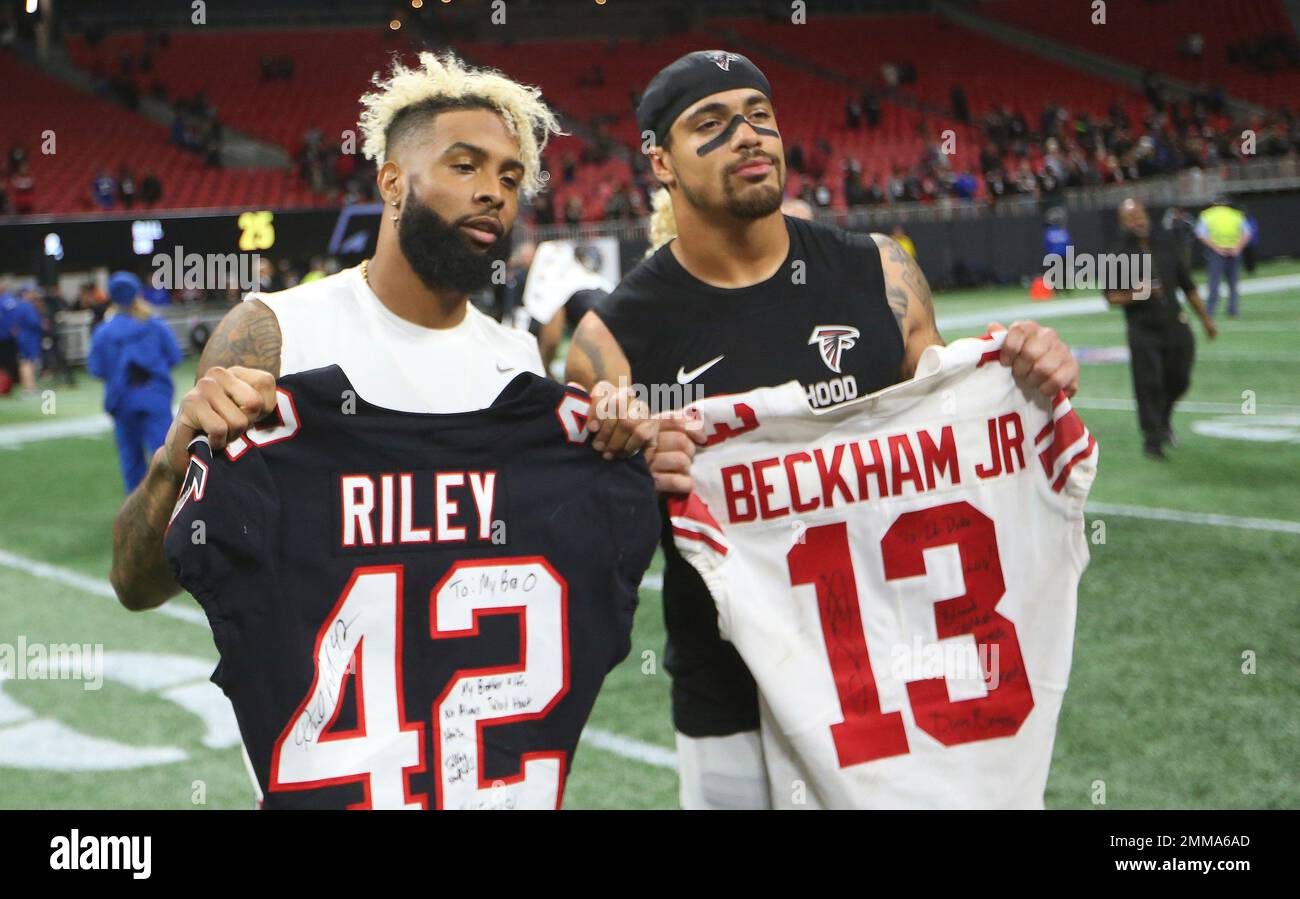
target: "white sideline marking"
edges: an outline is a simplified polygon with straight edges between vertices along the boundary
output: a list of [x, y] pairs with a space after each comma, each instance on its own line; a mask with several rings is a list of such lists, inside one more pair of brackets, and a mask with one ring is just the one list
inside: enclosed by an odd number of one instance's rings
[[937, 316], [936, 323], [940, 329], [983, 328], [990, 322], [997, 321], [1008, 327], [1012, 321], [1023, 319], [1038, 320], [1050, 318], [1060, 318], [1105, 313], [1110, 309], [1100, 294], [1090, 297], [1055, 300], [1001, 307], [975, 312], [966, 312]]
[[[1096, 398], [1082, 399], [1077, 397], [1070, 400], [1072, 408], [1123, 411], [1133, 411], [1137, 408], [1133, 399], [1114, 398]], [[1235, 413], [1243, 415], [1240, 403], [1200, 401], [1179, 401], [1175, 407], [1175, 411], [1197, 413]], [[1295, 414], [1300, 413], [1300, 406], [1276, 404], [1256, 404], [1256, 411], [1260, 413]]]
[[623, 757], [635, 760], [651, 766], [677, 771], [677, 762], [676, 753], [672, 750], [598, 728], [586, 727], [581, 736], [581, 742]]
[[[116, 594], [110, 584], [71, 570], [29, 558], [0, 549], [0, 565], [22, 571], [35, 576], [72, 586], [97, 596], [117, 601]], [[207, 618], [201, 610], [178, 606], [164, 605], [153, 611], [163, 615], [207, 627]]]
[[[1250, 363], [1300, 363], [1300, 353], [1246, 353], [1214, 352], [1196, 352], [1194, 359], [1195, 365], [1205, 362]], [[1092, 358], [1080, 359], [1080, 365], [1098, 365], [1123, 364], [1129, 361], [1129, 348], [1127, 344], [1108, 344], [1106, 345], [1088, 345], [1082, 348], [1091, 351], [1106, 351], [1107, 358], [1101, 359]], [[1081, 349], [1077, 343], [1074, 349]]]
[[50, 421], [29, 422], [0, 426], [0, 449], [17, 449], [27, 444], [47, 440], [75, 437], [93, 437], [113, 431], [113, 420], [105, 415], [94, 415]]
[[[1224, 327], [1224, 333], [1237, 332], [1261, 332], [1270, 333], [1278, 331], [1291, 331], [1300, 330], [1300, 322], [1290, 321], [1279, 321], [1275, 322], [1263, 321], [1242, 322], [1228, 319], [1219, 321]], [[1102, 334], [1120, 336], [1126, 333], [1125, 321], [1117, 321], [1071, 324], [1070, 333]]]
[[1229, 353], [1208, 352], [1195, 354], [1195, 363], [1205, 361], [1222, 362], [1294, 363], [1300, 362], [1300, 353]]
[[[941, 328], [962, 328], [969, 327], [984, 328], [989, 322], [996, 321], [1006, 325], [1017, 319], [1035, 320], [1070, 317], [1112, 312], [1101, 293], [1090, 296], [1025, 303], [980, 311], [937, 316], [937, 325]], [[1300, 287], [1300, 275], [1281, 275], [1240, 282], [1239, 292], [1241, 296], [1272, 292]], [[1206, 287], [1198, 284], [1198, 293], [1208, 301]], [[1225, 323], [1225, 330], [1232, 326]]]
[[1276, 519], [1239, 517], [1207, 513], [1198, 513], [1149, 507], [1087, 502], [1084, 512], [1101, 515], [1113, 515], [1174, 522], [1277, 532], [1282, 533], [1300, 534], [1300, 522]]

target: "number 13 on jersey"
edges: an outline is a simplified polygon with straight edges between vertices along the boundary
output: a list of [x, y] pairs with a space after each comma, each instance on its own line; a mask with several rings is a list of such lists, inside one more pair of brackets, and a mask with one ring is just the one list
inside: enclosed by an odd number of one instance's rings
[[[1014, 624], [995, 610], [1005, 591], [993, 520], [963, 500], [904, 513], [892, 524], [879, 544], [886, 581], [926, 575], [924, 550], [947, 545], [957, 546], [965, 582], [963, 595], [934, 602], [934, 617], [938, 640], [969, 634], [979, 647], [997, 647], [987, 657], [997, 660], [996, 681], [984, 670], [986, 683], [995, 683], [982, 698], [951, 701], [944, 677], [924, 678], [907, 682], [907, 694], [916, 726], [946, 746], [1015, 735], [1033, 707], [1034, 703]], [[841, 768], [910, 752], [902, 712], [882, 710], [864, 629], [847, 524], [836, 522], [809, 528], [786, 556], [792, 585], [814, 586], [822, 632], [843, 718], [830, 728]]]

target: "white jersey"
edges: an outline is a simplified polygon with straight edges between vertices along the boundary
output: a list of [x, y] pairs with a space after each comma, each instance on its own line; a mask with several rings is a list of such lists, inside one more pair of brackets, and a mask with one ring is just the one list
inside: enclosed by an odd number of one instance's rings
[[1070, 670], [1078, 581], [1089, 560], [1082, 509], [1097, 467], [1098, 447], [1061, 392], [1054, 401], [1021, 389], [997, 357], [1005, 332], [926, 349], [913, 379], [835, 408], [813, 412], [799, 383], [701, 400], [693, 406], [711, 441], [694, 458], [695, 493], [669, 502], [676, 545], [701, 573], [717, 604], [721, 634], [734, 643], [759, 685], [762, 740], [772, 802], [777, 807], [888, 808], [1042, 807], [1057, 720]]
[[374, 405], [400, 411], [424, 413], [452, 413], [487, 408], [510, 381], [523, 371], [545, 376], [535, 337], [501, 325], [468, 303], [464, 320], [449, 329], [427, 328], [402, 319], [387, 308], [364, 281], [359, 266], [284, 291], [250, 294], [245, 299], [259, 299], [276, 314], [282, 339], [280, 376], [338, 363], [362, 399]]

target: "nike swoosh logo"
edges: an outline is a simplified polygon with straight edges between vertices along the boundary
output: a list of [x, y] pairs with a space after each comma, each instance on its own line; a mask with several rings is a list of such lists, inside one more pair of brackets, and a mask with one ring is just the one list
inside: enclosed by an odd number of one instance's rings
[[679, 384], [685, 384], [690, 383], [706, 371], [724, 359], [726, 355], [719, 355], [713, 359], [694, 369], [688, 372], [683, 367], [679, 367], [676, 377]]
[[504, 367], [503, 368], [499, 362], [496, 365], [497, 371], [500, 373], [506, 373], [515, 370], [515, 366]]

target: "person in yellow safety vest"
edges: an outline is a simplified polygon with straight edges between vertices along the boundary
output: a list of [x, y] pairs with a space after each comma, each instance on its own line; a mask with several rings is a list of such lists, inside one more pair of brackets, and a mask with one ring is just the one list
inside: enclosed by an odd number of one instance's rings
[[1208, 273], [1208, 314], [1213, 319], [1218, 302], [1220, 281], [1226, 278], [1229, 294], [1228, 317], [1237, 317], [1239, 300], [1238, 283], [1241, 253], [1252, 237], [1253, 230], [1243, 213], [1229, 205], [1226, 198], [1217, 198], [1214, 204], [1200, 214], [1195, 233], [1205, 247]]
[[907, 236], [901, 224], [894, 226], [891, 232], [891, 236], [913, 259], [917, 259], [915, 245], [911, 238]]

